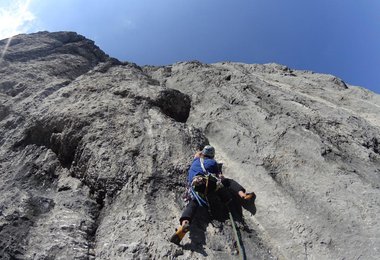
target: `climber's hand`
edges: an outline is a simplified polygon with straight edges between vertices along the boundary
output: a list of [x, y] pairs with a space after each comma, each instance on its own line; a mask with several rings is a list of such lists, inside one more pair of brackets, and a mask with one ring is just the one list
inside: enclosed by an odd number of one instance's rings
[[202, 151], [197, 151], [194, 156], [194, 158], [200, 158], [202, 153]]

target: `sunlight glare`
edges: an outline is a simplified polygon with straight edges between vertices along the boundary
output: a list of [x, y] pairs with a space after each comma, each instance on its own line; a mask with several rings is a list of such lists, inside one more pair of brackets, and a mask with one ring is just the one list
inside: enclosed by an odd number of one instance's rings
[[1, 63], [2, 61], [4, 56], [9, 46], [12, 39], [12, 37], [8, 38], [8, 39], [4, 48], [1, 53], [0, 60]]
[[0, 39], [8, 38], [17, 34], [26, 32], [30, 23], [35, 19], [35, 17], [28, 8], [32, 0], [20, 0], [18, 1], [12, 1], [11, 4], [0, 9]]
[[17, 1], [13, 1], [9, 4], [1, 9], [0, 10], [0, 40], [2, 39], [9, 38], [6, 43], [4, 47], [1, 51], [0, 61], [2, 60], [9, 46], [11, 41], [11, 37], [17, 34], [24, 33], [28, 30], [28, 26], [35, 18], [35, 17], [28, 8], [32, 0], [21, 0]]

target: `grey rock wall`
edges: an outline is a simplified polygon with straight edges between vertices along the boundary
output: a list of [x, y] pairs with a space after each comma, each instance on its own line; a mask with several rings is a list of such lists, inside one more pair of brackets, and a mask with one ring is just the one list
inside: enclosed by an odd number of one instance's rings
[[[244, 211], [244, 222], [238, 224], [248, 259], [379, 259], [380, 230], [378, 226], [380, 211], [380, 96], [359, 87], [350, 86], [334, 76], [294, 70], [277, 64], [259, 64], [182, 62], [163, 67], [141, 66], [110, 58], [91, 41], [73, 32], [41, 33], [13, 37], [0, 64], [0, 233], [0, 259], [239, 259], [230, 222], [196, 221], [179, 247], [168, 242], [184, 206], [181, 196], [185, 188], [187, 169], [196, 150], [209, 142], [216, 147], [218, 160], [224, 164], [224, 174], [257, 193], [257, 214]], [[1, 51], [10, 43], [4, 39], [0, 44]]]

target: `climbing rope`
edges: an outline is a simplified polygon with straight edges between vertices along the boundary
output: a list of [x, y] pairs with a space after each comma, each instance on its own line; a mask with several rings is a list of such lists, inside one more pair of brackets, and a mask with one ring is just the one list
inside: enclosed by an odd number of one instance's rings
[[236, 242], [238, 247], [238, 254], [241, 256], [239, 257], [243, 260], [245, 260], [247, 259], [246, 256], [245, 251], [241, 242], [240, 235], [235, 223], [234, 219], [230, 210], [231, 209], [228, 209], [229, 215], [229, 217], [231, 221], [235, 237]]
[[204, 206], [208, 206], [208, 202], [206, 198], [206, 201], [202, 199], [200, 195], [196, 193], [192, 187], [191, 186], [190, 190], [193, 196], [197, 201], [199, 205], [203, 207]]

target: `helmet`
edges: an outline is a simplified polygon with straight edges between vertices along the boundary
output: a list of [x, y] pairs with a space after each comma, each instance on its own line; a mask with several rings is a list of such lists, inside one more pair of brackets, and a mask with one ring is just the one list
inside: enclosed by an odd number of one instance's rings
[[213, 158], [215, 155], [215, 148], [213, 146], [207, 145], [203, 148], [202, 153], [203, 155], [208, 157]]

